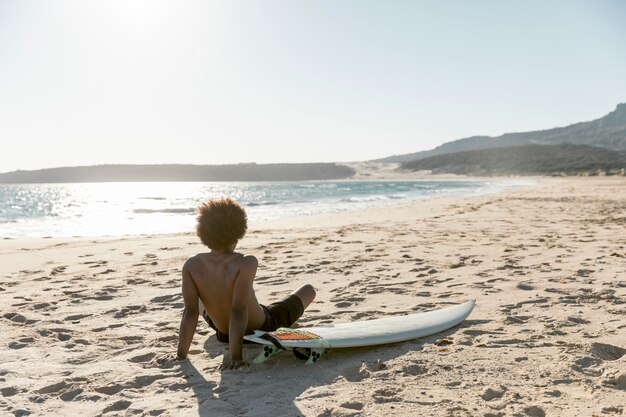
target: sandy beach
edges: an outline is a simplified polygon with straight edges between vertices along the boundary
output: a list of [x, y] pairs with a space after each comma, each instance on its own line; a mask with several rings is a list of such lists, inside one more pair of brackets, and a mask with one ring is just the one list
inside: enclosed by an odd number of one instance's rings
[[[99, 415], [180, 416], [485, 416], [622, 416], [626, 407], [626, 177], [596, 177], [588, 178], [539, 178], [537, 185], [484, 196], [436, 198], [389, 207], [252, 224], [238, 250], [258, 256], [259, 268], [255, 288], [261, 302], [273, 302], [306, 282], [317, 288], [318, 297], [297, 324], [303, 326], [377, 318], [444, 307], [476, 298], [476, 310], [459, 326], [434, 336], [392, 345], [334, 351], [310, 367], [287, 353], [243, 370], [220, 372], [218, 368], [227, 350], [205, 323], [200, 321], [188, 361], [160, 363], [159, 356], [175, 353], [181, 312], [180, 271], [187, 256], [206, 250], [193, 233], [113, 238], [0, 239], [0, 415], [92, 416]], [[254, 345], [246, 345], [243, 356], [250, 362], [260, 350]]]

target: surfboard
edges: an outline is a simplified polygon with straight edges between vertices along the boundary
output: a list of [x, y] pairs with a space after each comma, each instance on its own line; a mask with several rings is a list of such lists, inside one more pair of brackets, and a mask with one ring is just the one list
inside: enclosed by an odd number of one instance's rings
[[467, 318], [474, 308], [475, 299], [461, 304], [436, 310], [405, 315], [388, 317], [377, 319], [343, 323], [333, 323], [295, 329], [287, 328], [281, 328], [271, 332], [257, 331], [253, 334], [244, 336], [244, 339], [264, 346], [263, 352], [253, 361], [259, 364], [283, 350], [292, 351], [298, 356], [305, 355], [308, 364], [316, 362], [330, 349], [370, 346], [395, 343], [411, 340], [435, 334], [451, 328], [457, 325]]

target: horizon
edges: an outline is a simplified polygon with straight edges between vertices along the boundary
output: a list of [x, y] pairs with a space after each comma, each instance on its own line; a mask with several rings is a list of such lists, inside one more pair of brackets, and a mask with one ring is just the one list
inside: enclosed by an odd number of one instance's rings
[[[332, 163], [339, 165], [343, 164], [347, 165], [351, 164], [366, 163], [372, 162], [375, 160], [385, 158], [384, 157], [361, 161], [354, 160], [350, 161], [317, 161], [295, 162], [261, 162], [249, 161], [211, 164], [193, 163], [162, 162], [148, 163], [142, 164], [107, 162], [90, 165], [78, 165], [52, 166], [30, 169], [16, 169], [12, 171], [0, 171], [0, 174], [6, 174], [14, 172], [42, 171], [60, 169], [87, 168], [94, 168], [108, 166], [226, 166], [249, 165], [298, 165], [309, 164]], [[594, 119], [571, 123], [565, 126], [556, 126], [544, 129], [539, 129], [536, 131], [541, 131], [562, 128], [598, 119]], [[501, 135], [493, 137], [497, 139], [498, 137], [509, 134], [524, 133], [529, 132], [505, 132]], [[615, 109], [606, 114], [612, 113], [620, 106], [626, 106], [626, 102], [616, 104]], [[449, 141], [445, 141], [441, 145], [449, 143], [459, 139], [465, 139], [472, 137], [471, 135], [466, 138], [460, 138]], [[387, 155], [386, 157], [394, 156], [398, 156], [399, 154]], [[586, 146], [584, 145], [572, 145], [575, 146]], [[474, 135], [473, 137], [477, 137], [480, 135]], [[527, 145], [518, 145], [521, 146], [529, 146]]]
[[176, 3], [167, 1], [54, 2], [48, 3], [0, 1], [0, 102], [0, 135], [7, 150], [0, 158], [0, 172], [98, 165], [212, 165], [329, 162], [358, 162], [432, 149], [446, 142], [472, 136], [499, 136], [505, 133], [548, 129], [601, 118], [626, 98], [626, 56], [625, 4], [609, 0], [600, 2], [558, 1], [549, 4], [513, 5], [489, 1], [381, 5], [375, 2], [283, 2]]

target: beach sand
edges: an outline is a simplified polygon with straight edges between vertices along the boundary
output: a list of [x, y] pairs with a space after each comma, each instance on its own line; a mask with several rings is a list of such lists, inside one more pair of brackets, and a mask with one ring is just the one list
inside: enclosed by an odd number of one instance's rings
[[[115, 238], [29, 239], [0, 239], [0, 415], [90, 416], [95, 415], [204, 416], [594, 416], [624, 415], [626, 399], [626, 178], [542, 178], [537, 185], [485, 196], [436, 198], [383, 208], [254, 224], [238, 249], [257, 256], [260, 264], [255, 287], [261, 302], [272, 302], [304, 283], [312, 283], [318, 291], [317, 299], [297, 324], [301, 326], [369, 319], [434, 309], [476, 298], [476, 309], [462, 325], [431, 337], [392, 345], [331, 351], [322, 361], [310, 367], [286, 353], [244, 370], [220, 372], [218, 368], [227, 349], [201, 320], [187, 361], [162, 364], [156, 358], [175, 353], [181, 312], [180, 269], [187, 256], [205, 250], [193, 233]], [[260, 349], [246, 344], [243, 357], [251, 361]]]

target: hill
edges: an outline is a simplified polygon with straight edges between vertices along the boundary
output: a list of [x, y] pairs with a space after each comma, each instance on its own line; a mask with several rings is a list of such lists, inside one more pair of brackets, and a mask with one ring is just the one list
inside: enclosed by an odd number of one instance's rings
[[54, 168], [30, 171], [17, 171], [0, 174], [0, 183], [71, 183], [94, 182], [125, 182], [158, 181], [271, 181], [294, 180], [320, 180], [349, 178], [356, 173], [352, 168], [334, 163], [278, 164], [250, 164], [213, 165], [108, 165]]
[[616, 152], [605, 149], [581, 145], [561, 144], [563, 145], [525, 145], [447, 153], [413, 161], [403, 163], [401, 168], [414, 171], [428, 170], [434, 173], [451, 173], [465, 175], [568, 175], [595, 174], [601, 172], [612, 174], [624, 173], [626, 166], [626, 152]]
[[555, 145], [562, 144], [587, 145], [615, 151], [626, 151], [626, 103], [617, 104], [616, 110], [601, 118], [586, 122], [582, 122], [563, 127], [554, 128], [545, 130], [517, 133], [508, 133], [497, 137], [477, 136], [451, 141], [431, 150], [402, 155], [397, 155], [377, 160], [375, 162], [405, 162], [455, 152], [534, 144]]

